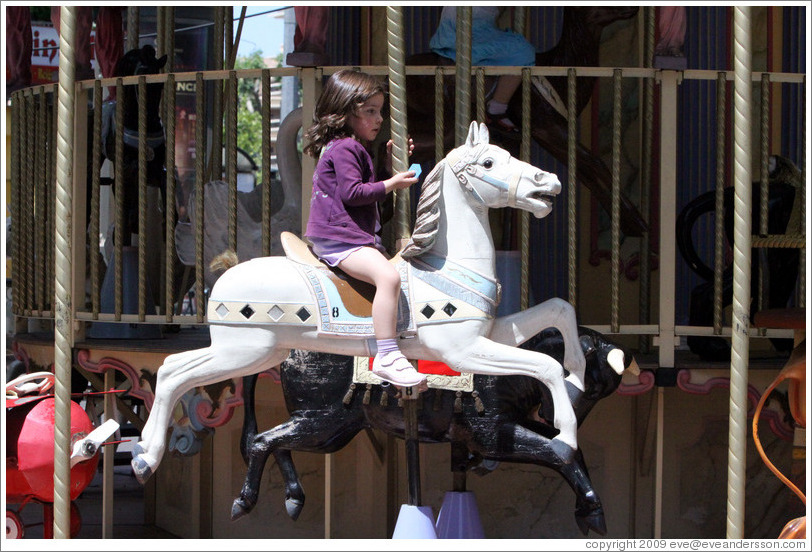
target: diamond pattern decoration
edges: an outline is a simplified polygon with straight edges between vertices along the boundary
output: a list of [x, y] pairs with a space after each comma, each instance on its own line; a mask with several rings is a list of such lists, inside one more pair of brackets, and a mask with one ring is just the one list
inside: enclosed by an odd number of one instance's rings
[[449, 302], [444, 306], [442, 310], [450, 317], [453, 316], [454, 313], [457, 309], [454, 305]]
[[267, 313], [272, 320], [276, 322], [284, 315], [284, 310], [277, 305], [274, 305]]
[[252, 317], [255, 312], [253, 308], [248, 304], [246, 304], [240, 311], [240, 312], [246, 319], [250, 319]]
[[420, 312], [429, 320], [436, 311], [430, 305], [426, 304], [424, 308]]
[[311, 317], [311, 313], [307, 310], [307, 308], [303, 306], [296, 313], [296, 314], [300, 319], [303, 322], [310, 318]]
[[229, 309], [222, 303], [220, 303], [216, 309], [215, 308], [215, 312], [222, 318], [225, 318], [229, 311]]

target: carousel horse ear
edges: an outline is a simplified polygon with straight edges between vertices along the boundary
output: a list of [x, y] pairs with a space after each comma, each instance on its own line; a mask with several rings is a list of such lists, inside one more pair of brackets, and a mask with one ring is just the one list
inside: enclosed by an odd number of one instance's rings
[[486, 123], [480, 123], [479, 128], [479, 143], [484, 144], [489, 144], [489, 132]]
[[168, 59], [166, 54], [157, 60], [157, 69], [160, 69], [164, 67]]
[[479, 143], [479, 139], [477, 127], [477, 124], [474, 120], [469, 126], [469, 132], [466, 141], [466, 146], [470, 148], [474, 146]]

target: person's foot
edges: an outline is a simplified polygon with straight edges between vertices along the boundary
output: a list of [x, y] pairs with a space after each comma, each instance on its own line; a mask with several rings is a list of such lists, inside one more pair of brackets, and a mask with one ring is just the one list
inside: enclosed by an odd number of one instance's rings
[[486, 123], [489, 127], [494, 128], [505, 133], [518, 133], [519, 129], [518, 128], [505, 113], [497, 114], [486, 111]]
[[425, 382], [426, 376], [418, 372], [400, 351], [392, 351], [392, 352], [376, 355], [373, 361], [372, 371], [374, 375], [394, 385], [404, 387], [410, 387], [417, 386]]

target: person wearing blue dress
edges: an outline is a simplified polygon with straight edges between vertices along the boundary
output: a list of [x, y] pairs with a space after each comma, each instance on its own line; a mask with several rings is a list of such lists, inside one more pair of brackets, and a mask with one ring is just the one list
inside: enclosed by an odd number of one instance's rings
[[[508, 30], [500, 29], [497, 25], [497, 20], [506, 7], [474, 6], [472, 10], [472, 66], [531, 66], [535, 64], [536, 49], [521, 34]], [[509, 118], [505, 115], [509, 101], [521, 82], [521, 75], [501, 75], [486, 108], [488, 123], [508, 132], [517, 132], [517, 128]], [[429, 43], [431, 50], [439, 55], [456, 60], [456, 6], [445, 6], [442, 10], [439, 25]]]

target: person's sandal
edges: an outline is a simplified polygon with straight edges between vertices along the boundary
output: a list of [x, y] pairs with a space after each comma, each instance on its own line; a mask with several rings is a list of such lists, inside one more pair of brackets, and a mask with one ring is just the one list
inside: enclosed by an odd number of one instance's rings
[[510, 120], [506, 113], [500, 114], [493, 114], [489, 112], [486, 112], [486, 125], [495, 127], [498, 130], [507, 133], [518, 133], [519, 131], [518, 127]]

